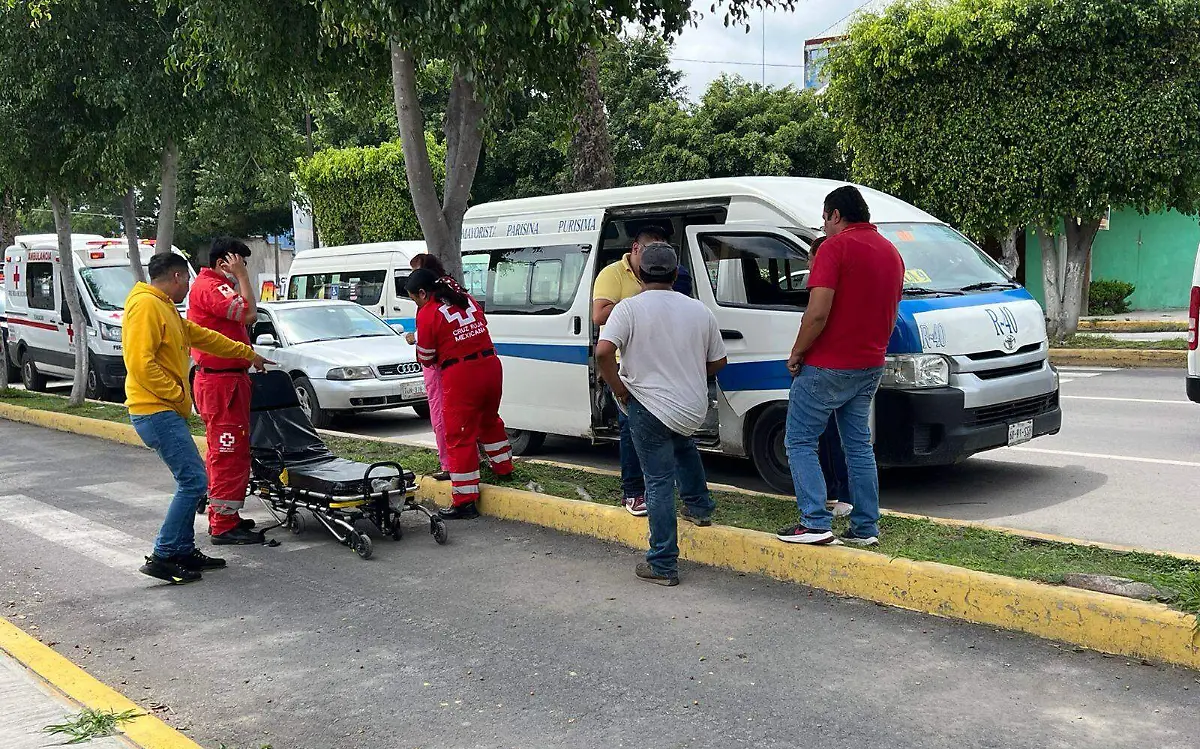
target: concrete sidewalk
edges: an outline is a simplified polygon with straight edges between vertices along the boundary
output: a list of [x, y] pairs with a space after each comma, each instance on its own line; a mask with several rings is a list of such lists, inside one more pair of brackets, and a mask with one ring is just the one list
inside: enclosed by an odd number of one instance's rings
[[[82, 706], [63, 695], [4, 651], [0, 649], [0, 713], [4, 716], [0, 723], [0, 747], [7, 749], [38, 749], [64, 744], [67, 737], [49, 734], [43, 730], [46, 726], [62, 723], [78, 712]], [[129, 749], [136, 746], [122, 736], [92, 739], [87, 745], [96, 749]]]

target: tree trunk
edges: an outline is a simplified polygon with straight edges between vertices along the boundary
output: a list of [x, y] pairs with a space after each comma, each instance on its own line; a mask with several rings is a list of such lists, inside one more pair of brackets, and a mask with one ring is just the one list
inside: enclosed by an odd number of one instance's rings
[[1063, 289], [1060, 326], [1061, 335], [1065, 338], [1077, 333], [1080, 314], [1086, 310], [1086, 301], [1083, 297], [1087, 271], [1093, 243], [1099, 228], [1099, 221], [1079, 221], [1068, 216], [1064, 221], [1066, 268], [1062, 284]]
[[123, 219], [128, 247], [128, 259], [135, 281], [146, 282], [146, 274], [141, 261], [136, 214], [136, 195], [135, 188], [130, 187], [123, 201]]
[[84, 403], [88, 361], [88, 332], [75, 280], [75, 259], [72, 243], [72, 216], [69, 201], [52, 192], [49, 197], [52, 206], [57, 236], [60, 262], [61, 288], [71, 320], [67, 327], [74, 348], [75, 360], [75, 370], [69, 402], [69, 406], [80, 406]]
[[1015, 227], [1001, 239], [1002, 265], [1007, 274], [1012, 278], [1016, 278], [1020, 262], [1017, 245], [1021, 233], [1025, 230], [1024, 227]]
[[1052, 343], [1061, 343], [1064, 337], [1061, 332], [1061, 314], [1062, 302], [1059, 275], [1060, 256], [1056, 234], [1052, 226], [1039, 225], [1037, 229], [1037, 234], [1042, 253], [1045, 307], [1045, 314], [1047, 322], [1047, 335]]
[[476, 97], [474, 87], [460, 72], [456, 72], [444, 123], [447, 149], [445, 191], [440, 205], [425, 137], [425, 121], [418, 99], [414, 57], [394, 40], [391, 44], [391, 61], [394, 99], [405, 162], [406, 174], [416, 213], [430, 251], [439, 256], [449, 273], [457, 278], [462, 279], [461, 244], [461, 227], [481, 153], [483, 107]]
[[5, 188], [0, 195], [0, 252], [14, 244], [18, 228], [16, 212], [16, 199], [11, 189]]
[[571, 143], [573, 179], [574, 190], [584, 191], [616, 187], [616, 176], [604, 100], [599, 80], [599, 65], [595, 50], [589, 45], [582, 48], [579, 62], [582, 75], [581, 98], [579, 109], [574, 118], [575, 130]]
[[164, 149], [161, 161], [161, 188], [159, 212], [155, 249], [155, 253], [168, 253], [172, 249], [177, 207], [177, 189], [180, 151], [176, 142], [171, 138]]

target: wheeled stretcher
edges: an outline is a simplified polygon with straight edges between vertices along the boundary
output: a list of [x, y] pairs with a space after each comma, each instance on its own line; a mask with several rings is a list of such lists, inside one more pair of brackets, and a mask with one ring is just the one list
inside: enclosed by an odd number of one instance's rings
[[430, 531], [439, 545], [449, 540], [444, 519], [415, 501], [415, 475], [390, 460], [369, 465], [339, 458], [329, 450], [301, 408], [290, 377], [282, 371], [252, 375], [251, 426], [251, 492], [257, 495], [281, 527], [288, 527], [295, 535], [305, 531], [305, 511], [364, 560], [372, 556], [372, 539], [358, 527], [367, 520], [383, 535], [398, 541], [402, 535], [401, 518], [406, 511], [422, 514], [428, 519]]

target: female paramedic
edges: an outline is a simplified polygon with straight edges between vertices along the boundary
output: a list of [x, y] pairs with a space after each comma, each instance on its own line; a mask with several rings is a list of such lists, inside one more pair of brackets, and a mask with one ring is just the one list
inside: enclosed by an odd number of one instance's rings
[[[450, 479], [450, 467], [447, 451], [443, 413], [443, 395], [440, 369], [436, 367], [423, 367], [423, 373], [430, 414], [430, 419], [435, 438], [441, 471], [431, 477], [436, 480], [445, 481]], [[439, 278], [447, 275], [441, 262], [436, 256], [426, 253], [422, 253], [413, 257], [410, 262], [411, 270], [417, 270], [423, 268], [432, 272]], [[410, 332], [406, 337], [409, 345], [417, 345], [415, 334]]]
[[453, 279], [423, 268], [413, 271], [404, 288], [417, 305], [417, 354], [421, 365], [440, 369], [443, 398], [442, 405], [452, 490], [452, 507], [440, 511], [446, 519], [471, 519], [479, 516], [476, 505], [480, 490], [479, 453], [477, 444], [481, 444], [494, 472], [501, 477], [513, 473], [512, 453], [503, 423], [498, 413], [502, 391], [502, 367], [491, 340], [483, 310]]

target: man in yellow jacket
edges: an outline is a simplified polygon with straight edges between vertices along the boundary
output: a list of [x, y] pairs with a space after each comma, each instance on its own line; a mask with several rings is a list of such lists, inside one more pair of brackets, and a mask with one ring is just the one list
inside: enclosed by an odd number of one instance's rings
[[183, 319], [175, 306], [185, 300], [191, 282], [187, 259], [173, 253], [154, 255], [147, 268], [151, 283], [137, 283], [126, 300], [123, 327], [124, 362], [126, 367], [126, 402], [134, 428], [147, 446], [155, 450], [174, 475], [177, 488], [152, 552], [140, 570], [144, 574], [174, 584], [200, 580], [202, 570], [225, 567], [225, 560], [208, 557], [195, 547], [194, 520], [197, 501], [207, 493], [206, 467], [195, 445], [187, 420], [193, 410], [188, 378], [190, 348], [195, 348], [222, 357], [245, 360], [260, 370], [269, 363], [249, 347]]

